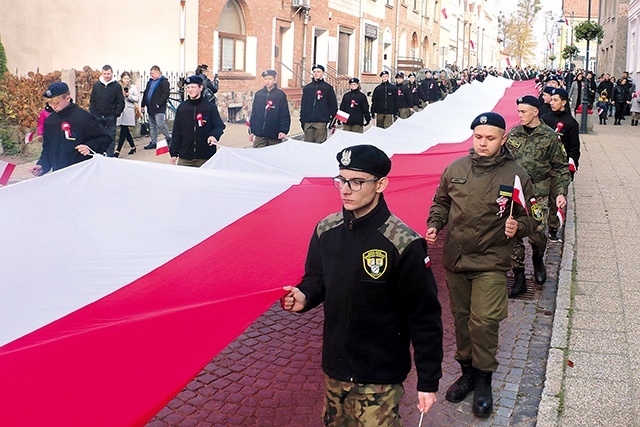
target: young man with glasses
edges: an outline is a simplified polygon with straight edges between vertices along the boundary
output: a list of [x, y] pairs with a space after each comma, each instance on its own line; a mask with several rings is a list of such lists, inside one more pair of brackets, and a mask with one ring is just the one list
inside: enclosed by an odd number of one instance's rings
[[296, 287], [286, 286], [282, 304], [286, 311], [305, 312], [324, 303], [323, 366], [325, 385], [323, 422], [325, 426], [400, 426], [399, 405], [404, 392], [402, 384], [411, 368], [410, 344], [414, 349], [418, 380], [417, 407], [425, 414], [436, 401], [443, 352], [441, 310], [437, 295], [437, 286], [431, 269], [425, 240], [390, 212], [382, 194], [389, 182], [387, 176], [391, 168], [391, 162], [384, 152], [371, 145], [360, 145], [343, 149], [337, 156], [340, 172], [333, 184], [339, 189], [343, 207], [342, 211], [331, 215], [319, 222], [312, 237], [306, 260], [303, 281]]

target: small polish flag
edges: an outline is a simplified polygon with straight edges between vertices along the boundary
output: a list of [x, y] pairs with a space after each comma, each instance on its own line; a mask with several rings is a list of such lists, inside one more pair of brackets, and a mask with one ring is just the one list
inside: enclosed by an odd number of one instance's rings
[[471, 46], [472, 49], [475, 49], [475, 44], [473, 40], [469, 40], [469, 42]]
[[426, 268], [430, 268], [431, 266], [431, 260], [429, 256], [428, 256], [424, 259], [425, 265]]
[[159, 155], [165, 154], [169, 152], [169, 148], [165, 139], [164, 139], [157, 141], [156, 150], [156, 156], [161, 156]]
[[560, 224], [558, 228], [561, 228], [563, 225], [564, 224], [566, 215], [564, 211], [560, 208], [559, 207], [557, 211], [557, 215]]
[[512, 201], [518, 203], [524, 208], [528, 216], [528, 210], [526, 204], [520, 179], [518, 175], [515, 175], [513, 192]]
[[25, 136], [25, 144], [31, 143], [35, 135], [35, 132], [28, 132]]
[[568, 27], [569, 26], [569, 22], [566, 16], [564, 17], [565, 23]]
[[511, 66], [510, 58], [508, 56], [506, 59], [507, 66]]
[[552, 43], [549, 43], [549, 50], [553, 50]]
[[446, 10], [446, 8], [443, 8], [441, 11], [444, 17], [444, 19], [447, 19], [448, 17]]
[[577, 170], [574, 159], [570, 157], [568, 162], [569, 170], [570, 172], [574, 172], [574, 174]]
[[336, 117], [336, 119], [344, 123], [346, 123], [350, 116], [350, 114], [345, 112], [341, 110], [338, 110], [335, 117]]
[[5, 162], [1, 160], [0, 161], [0, 185], [7, 185], [8, 182], [12, 173], [15, 168], [16, 165], [11, 163]]

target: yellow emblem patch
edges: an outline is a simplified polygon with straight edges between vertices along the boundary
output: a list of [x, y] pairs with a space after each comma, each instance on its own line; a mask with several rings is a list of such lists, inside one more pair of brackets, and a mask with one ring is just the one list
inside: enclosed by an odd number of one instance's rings
[[377, 279], [383, 275], [386, 270], [387, 266], [387, 252], [383, 250], [376, 249], [372, 249], [363, 253], [363, 265], [365, 270], [368, 275], [374, 279]]
[[513, 139], [514, 138], [509, 138], [507, 143], [515, 148], [520, 148], [522, 144], [521, 141]]

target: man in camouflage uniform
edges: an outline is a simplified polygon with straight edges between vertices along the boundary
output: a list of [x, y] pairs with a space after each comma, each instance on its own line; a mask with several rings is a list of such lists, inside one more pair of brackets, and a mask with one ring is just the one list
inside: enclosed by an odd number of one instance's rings
[[[554, 203], [558, 207], [563, 209], [566, 205], [565, 193], [570, 182], [570, 177], [567, 161], [567, 156], [563, 146], [559, 141], [554, 131], [539, 119], [540, 102], [537, 97], [528, 95], [517, 99], [516, 103], [521, 124], [515, 126], [508, 132], [507, 146], [516, 160], [528, 173], [534, 186], [535, 201], [532, 205], [530, 215], [539, 222], [536, 231], [528, 237], [533, 253], [534, 278], [537, 284], [542, 285], [546, 280], [546, 269], [544, 263], [544, 256], [547, 243], [546, 226], [550, 203]], [[509, 297], [513, 298], [526, 291], [525, 268], [525, 248], [521, 238], [516, 238], [512, 258], [512, 264], [514, 275], [514, 284], [509, 293]], [[555, 200], [549, 201], [550, 194], [556, 195]]]
[[425, 240], [390, 212], [382, 194], [387, 186], [391, 162], [384, 152], [371, 145], [360, 145], [343, 149], [337, 156], [341, 173], [333, 180], [340, 193], [343, 205], [342, 211], [331, 215], [319, 222], [311, 239], [302, 282], [296, 287], [286, 286], [282, 306], [287, 311], [304, 312], [324, 303], [324, 319], [322, 368], [325, 374], [325, 392], [323, 422], [325, 426], [397, 427], [402, 425], [399, 413], [399, 403], [404, 393], [402, 384], [411, 368], [410, 346], [413, 346], [418, 379], [417, 407], [425, 414], [436, 401], [443, 352], [442, 339], [441, 308], [437, 296], [437, 286], [431, 269]]

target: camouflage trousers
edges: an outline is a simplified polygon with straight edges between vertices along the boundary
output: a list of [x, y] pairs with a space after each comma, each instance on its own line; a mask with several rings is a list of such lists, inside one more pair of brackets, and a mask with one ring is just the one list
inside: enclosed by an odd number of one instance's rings
[[323, 425], [334, 427], [402, 427], [402, 421], [399, 414], [399, 405], [404, 393], [403, 384], [363, 384], [339, 381], [324, 374], [325, 392], [323, 414]]
[[[539, 221], [534, 233], [528, 236], [528, 241], [532, 248], [533, 258], [544, 256], [548, 240], [546, 232], [546, 226], [549, 215], [549, 201], [548, 197], [541, 197], [539, 198], [535, 198], [542, 211], [542, 219]], [[515, 269], [521, 269], [525, 268], [525, 246], [522, 238], [515, 238], [514, 247], [511, 257], [512, 261], [512, 267]]]

